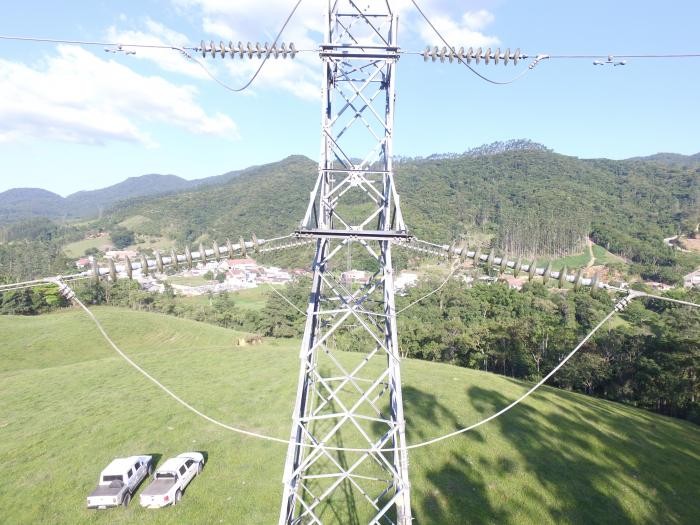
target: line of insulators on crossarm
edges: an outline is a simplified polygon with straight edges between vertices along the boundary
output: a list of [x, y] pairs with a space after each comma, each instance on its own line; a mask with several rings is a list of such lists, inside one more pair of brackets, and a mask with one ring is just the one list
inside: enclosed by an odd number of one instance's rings
[[206, 58], [207, 54], [214, 58], [218, 55], [222, 58], [225, 58], [227, 54], [232, 58], [251, 59], [256, 58], [271, 57], [276, 59], [281, 57], [285, 60], [288, 56], [294, 60], [298, 51], [293, 42], [288, 45], [283, 42], [278, 48], [276, 44], [269, 45], [266, 41], [263, 45], [259, 42], [254, 43], [248, 42], [244, 45], [240, 40], [236, 46], [231, 40], [227, 46], [222, 40], [218, 46], [212, 41], [208, 44], [202, 40], [200, 46], [197, 50]]
[[440, 246], [416, 239], [416, 240], [401, 245], [413, 250], [452, 259], [458, 258], [462, 260], [470, 259], [474, 260], [476, 266], [483, 265], [497, 269], [501, 274], [511, 270], [515, 278], [521, 274], [526, 275], [531, 282], [535, 277], [541, 277], [544, 284], [547, 284], [550, 280], [557, 283], [561, 289], [567, 282], [573, 284], [575, 289], [585, 286], [591, 287], [591, 292], [600, 288], [610, 288], [607, 284], [601, 282], [597, 272], [591, 279], [583, 276], [584, 269], [582, 268], [573, 273], [569, 273], [566, 265], [559, 271], [553, 271], [551, 261], [544, 267], [537, 267], [535, 261], [525, 262], [520, 258], [511, 261], [506, 255], [497, 256], [494, 250], [484, 254], [479, 248], [471, 251], [466, 245], [454, 243]]
[[480, 47], [476, 49], [472, 47], [467, 48], [461, 47], [458, 49], [444, 46], [441, 48], [437, 46], [432, 47], [428, 46], [422, 54], [423, 57], [426, 62], [430, 59], [434, 62], [438, 60], [441, 62], [465, 62], [469, 64], [473, 61], [478, 65], [482, 61], [487, 65], [491, 62], [496, 65], [500, 62], [506, 65], [509, 63], [516, 65], [520, 59], [527, 59], [529, 55], [521, 53], [519, 48], [512, 52], [509, 48], [502, 52], [499, 48], [493, 50], [490, 48], [484, 49]]
[[193, 268], [200, 263], [205, 264], [212, 261], [217, 261], [239, 255], [245, 258], [251, 253], [260, 254], [291, 248], [303, 246], [311, 243], [311, 240], [299, 240], [293, 239], [283, 244], [266, 246], [270, 241], [259, 239], [252, 235], [252, 241], [245, 241], [241, 238], [238, 243], [232, 243], [228, 241], [224, 246], [214, 242], [211, 249], [206, 249], [201, 242], [198, 250], [192, 252], [188, 246], [183, 254], [177, 254], [173, 249], [169, 255], [164, 255], [155, 250], [155, 257], [151, 259], [142, 254], [136, 258], [132, 259], [126, 256], [123, 264], [118, 264], [112, 259], [107, 259], [107, 266], [99, 266], [95, 260], [92, 264], [92, 268], [84, 274], [97, 280], [104, 277], [108, 277], [114, 282], [121, 274], [132, 280], [134, 270], [140, 270], [142, 274], [147, 276], [151, 273], [163, 273], [166, 267], [175, 269], [176, 271]]

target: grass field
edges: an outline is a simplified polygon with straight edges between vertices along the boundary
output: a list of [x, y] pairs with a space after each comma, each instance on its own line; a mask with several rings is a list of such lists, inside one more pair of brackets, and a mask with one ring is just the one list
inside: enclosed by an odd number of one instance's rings
[[[235, 435], [187, 412], [117, 357], [82, 312], [72, 310], [36, 317], [0, 317], [0, 456], [4, 468], [0, 496], [3, 523], [185, 523], [190, 524], [231, 523], [264, 524], [276, 522], [281, 494], [281, 480], [286, 446]], [[662, 523], [695, 523], [700, 512], [700, 433], [697, 426], [584, 396], [545, 388], [514, 410], [474, 432], [410, 453], [413, 513], [417, 524]], [[102, 307], [93, 310], [117, 343], [141, 365], [199, 409], [226, 422], [286, 439], [298, 370], [298, 342], [273, 340], [256, 347], [235, 348], [236, 332], [161, 315]], [[409, 444], [421, 441], [475, 421], [499, 409], [524, 391], [526, 384], [490, 374], [444, 365], [407, 360], [402, 364]], [[89, 512], [84, 506], [101, 470], [113, 457], [143, 453], [154, 454], [159, 461], [186, 450], [206, 451], [209, 461], [201, 477], [195, 479], [177, 507], [154, 510], [141, 509], [135, 500], [128, 508]]]
[[140, 227], [141, 228], [151, 222], [151, 219], [142, 215], [133, 215], [124, 220], [119, 223], [119, 225], [130, 230], [140, 231]]
[[[271, 292], [267, 285], [262, 284], [255, 288], [238, 290], [233, 292], [228, 292], [229, 297], [233, 300], [235, 305], [244, 309], [257, 310], [262, 310], [266, 304], [268, 296]], [[185, 303], [197, 305], [208, 305], [212, 302], [208, 295], [201, 295], [197, 296], [179, 296], [177, 300]], [[283, 291], [284, 285], [272, 285]], [[169, 279], [172, 281], [172, 277]]]
[[[587, 248], [583, 253], [557, 259], [551, 260], [553, 271], [559, 271], [565, 264], [569, 270], [586, 267], [591, 258]], [[604, 248], [593, 243], [592, 249], [596, 265], [602, 265], [610, 263], [624, 262], [623, 259], [609, 252]], [[549, 263], [551, 259], [538, 259], [537, 264], [542, 267]]]
[[180, 285], [194, 287], [203, 286], [203, 285], [212, 283], [212, 281], [204, 279], [202, 276], [194, 276], [174, 275], [168, 277], [168, 283]]
[[89, 239], [85, 239], [68, 244], [62, 249], [68, 257], [75, 258], [82, 257], [87, 249], [96, 248], [103, 251], [105, 247], [113, 245], [109, 236], [101, 237]]
[[559, 271], [565, 264], [569, 270], [581, 268], [585, 267], [590, 259], [588, 249], [584, 253], [552, 260], [550, 259], [537, 259], [537, 265], [544, 268], [551, 260], [552, 264], [552, 269], [555, 271]]
[[625, 263], [624, 259], [611, 253], [604, 248], [596, 244], [593, 244], [592, 249], [595, 260], [597, 265], [603, 264], [616, 263]]
[[163, 252], [167, 253], [177, 244], [173, 240], [167, 237], [138, 234], [136, 243], [129, 246], [126, 249], [132, 250], [145, 249], [159, 250]]
[[[268, 296], [275, 293], [265, 284], [259, 284], [257, 288], [245, 289], [234, 292], [230, 294], [235, 304], [239, 307], [254, 310], [262, 310], [266, 305]], [[279, 290], [284, 291], [285, 285], [278, 285], [276, 284], [271, 286], [273, 286]]]

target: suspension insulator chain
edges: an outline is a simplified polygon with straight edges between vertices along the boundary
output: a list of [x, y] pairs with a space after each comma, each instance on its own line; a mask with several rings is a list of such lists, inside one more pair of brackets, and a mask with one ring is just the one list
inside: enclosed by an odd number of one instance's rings
[[432, 47], [428, 45], [422, 55], [426, 63], [430, 58], [434, 63], [438, 60], [443, 63], [447, 60], [450, 63], [457, 62], [455, 63], [465, 62], [470, 65], [473, 60], [478, 65], [482, 60], [487, 66], [491, 61], [495, 66], [501, 61], [505, 67], [510, 61], [515, 67], [520, 59], [527, 59], [529, 55], [521, 53], [519, 48], [512, 52], [509, 48], [502, 52], [500, 48], [493, 50], [490, 48], [484, 49], [480, 47], [476, 48], [469, 47], [466, 51], [464, 47], [457, 48], [449, 48], [445, 46], [441, 48], [437, 46]]
[[228, 54], [232, 58], [248, 59], [259, 58], [272, 58], [277, 59], [281, 57], [285, 60], [288, 56], [293, 60], [296, 56], [298, 51], [294, 43], [287, 45], [283, 41], [279, 47], [275, 44], [270, 45], [266, 41], [263, 45], [259, 42], [254, 43], [248, 42], [244, 45], [240, 40], [237, 44], [230, 40], [227, 46], [222, 40], [218, 46], [212, 40], [209, 44], [202, 40], [199, 47], [194, 50], [200, 52], [205, 59], [208, 55], [215, 59], [217, 55], [224, 59]]

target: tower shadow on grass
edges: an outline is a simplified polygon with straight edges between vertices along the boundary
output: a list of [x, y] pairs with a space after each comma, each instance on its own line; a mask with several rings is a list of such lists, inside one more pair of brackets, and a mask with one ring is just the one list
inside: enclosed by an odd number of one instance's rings
[[[426, 449], [410, 451], [412, 469], [419, 468], [422, 479], [412, 491], [412, 505], [416, 524], [424, 525], [479, 523], [505, 524], [536, 523], [588, 524], [593, 523], [695, 523], [693, 516], [700, 516], [700, 500], [696, 498], [700, 479], [700, 462], [692, 438], [692, 425], [666, 418], [661, 425], [657, 416], [612, 403], [559, 390], [555, 396], [545, 391], [536, 393], [526, 402], [481, 428]], [[404, 401], [413, 443], [432, 437], [437, 426], [447, 431], [465, 426], [453, 411], [433, 395], [411, 387], [403, 387]], [[476, 413], [486, 417], [511, 403], [513, 399], [493, 389], [474, 386], [466, 389], [464, 402], [472, 405]]]
[[[531, 400], [549, 403], [553, 409], [542, 412], [525, 403], [491, 422], [515, 450], [522, 468], [536, 480], [536, 484], [527, 487], [529, 497], [538, 503], [531, 520], [541, 522], [544, 514], [550, 523], [570, 523], [574, 524], [605, 523], [685, 523], [684, 514], [678, 513], [676, 488], [663, 471], [669, 472], [669, 461], [692, 461], [698, 464], [697, 455], [679, 445], [677, 436], [670, 434], [661, 436], [652, 422], [651, 416], [611, 404], [561, 391], [555, 397], [537, 392]], [[467, 391], [467, 398], [479, 412], [487, 414], [512, 402], [498, 391], [471, 386]], [[485, 469], [497, 470], [503, 461], [483, 456], [479, 459]], [[647, 507], [630, 512], [629, 499], [634, 496]], [[494, 517], [490, 522], [504, 522]], [[565, 401], [575, 401], [573, 406]]]
[[[412, 507], [416, 525], [477, 523], [472, 518], [478, 515], [487, 515], [492, 517], [493, 523], [507, 523], [508, 513], [493, 507], [489, 500], [487, 483], [478, 466], [473, 464], [470, 458], [456, 453], [451, 453], [446, 456], [442, 454], [434, 456], [435, 465], [439, 459], [441, 464], [435, 468], [427, 469], [425, 476], [430, 488], [422, 493], [412, 492]], [[447, 422], [448, 427], [455, 430], [462, 426], [457, 416], [433, 395], [409, 386], [404, 386], [403, 393], [406, 412], [411, 418], [410, 425], [415, 442], [434, 436], [430, 431], [439, 420], [443, 426]], [[481, 443], [485, 440], [480, 433], [471, 433], [466, 438], [475, 443]]]

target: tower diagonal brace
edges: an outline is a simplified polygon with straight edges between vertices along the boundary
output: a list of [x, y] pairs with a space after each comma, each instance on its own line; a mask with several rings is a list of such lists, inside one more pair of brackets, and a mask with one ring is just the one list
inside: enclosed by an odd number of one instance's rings
[[[292, 426], [283, 477], [283, 492], [279, 524], [366, 523], [410, 525], [412, 519], [400, 364], [396, 320], [391, 243], [409, 237], [401, 211], [392, 163], [396, 65], [399, 57], [396, 32], [398, 20], [388, 1], [330, 0], [326, 8], [325, 35], [320, 54], [323, 65], [320, 160], [317, 177], [305, 215], [296, 234], [316, 241], [312, 281], [301, 348], [297, 393], [292, 416]], [[342, 272], [344, 250], [359, 250], [369, 275], [363, 283], [354, 282], [350, 271]]]

